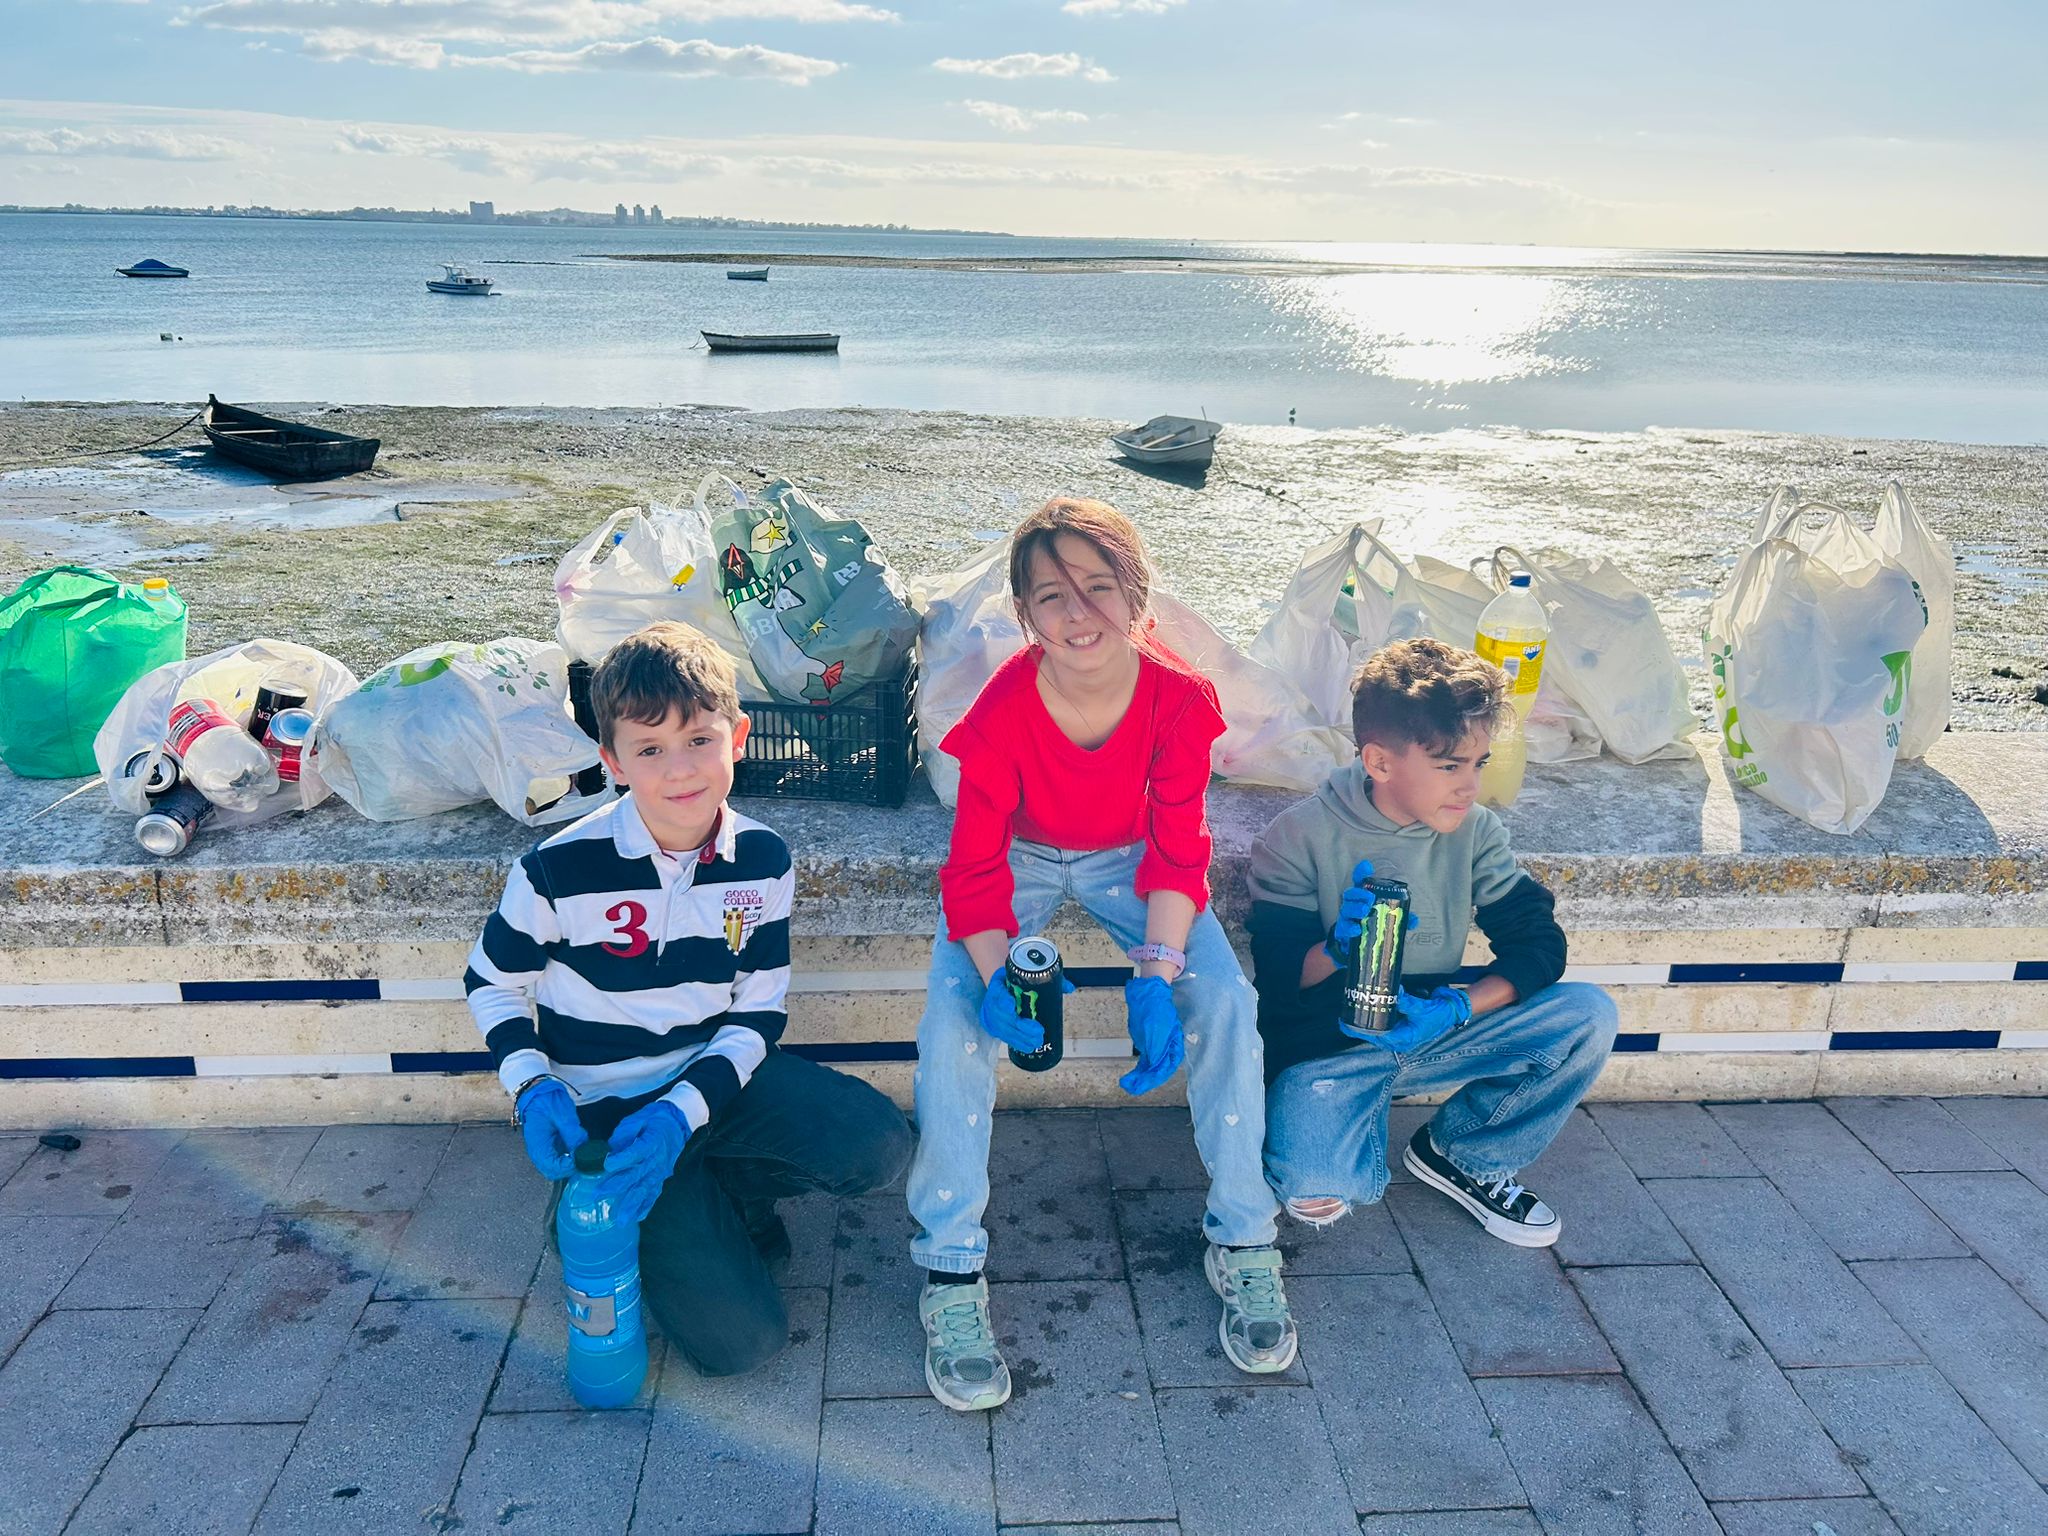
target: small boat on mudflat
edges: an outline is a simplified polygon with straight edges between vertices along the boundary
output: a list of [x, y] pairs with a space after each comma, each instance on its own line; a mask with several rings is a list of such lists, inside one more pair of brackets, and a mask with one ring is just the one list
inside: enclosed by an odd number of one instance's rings
[[120, 276], [135, 278], [187, 278], [190, 274], [189, 269], [168, 264], [149, 257], [128, 267], [115, 269]]
[[711, 352], [837, 352], [841, 336], [836, 333], [788, 333], [741, 335], [705, 331], [700, 333]]
[[426, 281], [429, 292], [479, 296], [488, 296], [492, 288], [492, 279], [472, 274], [459, 265], [443, 263], [444, 279]]
[[292, 481], [323, 479], [370, 469], [380, 446], [380, 439], [364, 438], [284, 420], [220, 402], [210, 394], [201, 427], [215, 452], [280, 479]]
[[1111, 435], [1109, 440], [1119, 453], [1135, 462], [1147, 464], [1208, 465], [1212, 459], [1215, 442], [1222, 429], [1220, 424], [1202, 419], [1163, 415], [1142, 424]]
[[726, 275], [729, 280], [752, 281], [767, 282], [770, 269], [764, 266], [759, 268], [739, 269], [728, 269]]

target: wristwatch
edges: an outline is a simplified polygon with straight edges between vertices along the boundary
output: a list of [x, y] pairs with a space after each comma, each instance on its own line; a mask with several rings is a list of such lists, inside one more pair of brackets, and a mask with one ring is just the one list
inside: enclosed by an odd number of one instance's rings
[[1174, 965], [1176, 978], [1186, 970], [1187, 957], [1184, 951], [1156, 941], [1149, 941], [1127, 950], [1127, 956], [1136, 966], [1153, 961], [1164, 961]]
[[522, 1082], [514, 1092], [512, 1098], [511, 1124], [516, 1128], [523, 1126], [523, 1113], [520, 1106], [522, 1098], [526, 1091], [543, 1081], [564, 1081], [552, 1073], [538, 1073]]

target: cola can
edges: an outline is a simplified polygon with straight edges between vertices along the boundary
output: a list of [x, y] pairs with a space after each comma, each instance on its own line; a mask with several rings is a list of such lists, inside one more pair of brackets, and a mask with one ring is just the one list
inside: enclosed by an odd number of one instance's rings
[[1344, 994], [1345, 1006], [1339, 1026], [1346, 1034], [1364, 1038], [1390, 1029], [1398, 999], [1411, 901], [1408, 884], [1400, 880], [1370, 878], [1361, 883], [1375, 897], [1362, 922], [1362, 931], [1353, 944], [1345, 974]]
[[1002, 979], [1016, 1004], [1019, 1019], [1038, 1023], [1045, 1033], [1045, 1045], [1037, 1051], [1025, 1054], [1011, 1048], [1009, 1059], [1022, 1070], [1043, 1072], [1062, 1061], [1064, 1046], [1063, 1019], [1063, 967], [1058, 948], [1044, 936], [1022, 936], [1010, 945]]
[[143, 794], [152, 801], [178, 787], [182, 777], [177, 756], [162, 748], [153, 748], [134, 752], [123, 765], [119, 778], [140, 782]]
[[303, 711], [309, 700], [308, 690], [291, 684], [280, 683], [258, 686], [248, 726], [249, 734], [268, 746], [268, 727], [279, 713], [289, 710]]
[[291, 707], [278, 710], [271, 718], [261, 741], [276, 761], [279, 780], [283, 782], [296, 782], [301, 778], [303, 756], [314, 722], [312, 714], [303, 708]]
[[163, 858], [175, 857], [186, 849], [195, 833], [214, 813], [213, 803], [195, 786], [187, 781], [152, 801], [149, 811], [137, 820], [135, 830], [136, 839], [146, 851]]

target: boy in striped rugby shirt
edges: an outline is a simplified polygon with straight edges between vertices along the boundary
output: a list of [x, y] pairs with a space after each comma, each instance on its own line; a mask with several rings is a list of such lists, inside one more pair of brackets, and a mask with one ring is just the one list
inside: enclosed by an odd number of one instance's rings
[[890, 1183], [907, 1161], [911, 1137], [900, 1111], [866, 1083], [776, 1049], [785, 1025], [793, 880], [790, 855], [779, 835], [725, 803], [747, 732], [730, 658], [690, 626], [659, 622], [626, 638], [603, 659], [591, 682], [605, 765], [626, 793], [523, 855], [471, 956], [465, 981], [470, 1005], [513, 1103], [529, 1156], [547, 1179], [566, 1179], [574, 1148], [591, 1135], [609, 1138], [604, 1189], [626, 1218], [639, 1221], [643, 1292], [650, 1315], [707, 1375], [747, 1371], [787, 1343], [787, 1316], [768, 1269], [790, 1246], [773, 1202], [811, 1189], [853, 1195]]

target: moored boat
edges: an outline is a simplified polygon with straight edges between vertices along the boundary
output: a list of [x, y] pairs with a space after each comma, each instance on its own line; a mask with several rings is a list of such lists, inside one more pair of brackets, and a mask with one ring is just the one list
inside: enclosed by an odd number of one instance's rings
[[728, 280], [755, 281], [768, 281], [769, 268], [765, 267], [741, 269], [728, 269], [726, 273]]
[[493, 282], [490, 278], [472, 274], [459, 265], [443, 263], [445, 278], [438, 280], [428, 280], [426, 286], [429, 291], [439, 293], [484, 296], [489, 296]]
[[1110, 441], [1120, 454], [1136, 462], [1150, 464], [1208, 465], [1212, 459], [1215, 442], [1222, 429], [1221, 424], [1203, 419], [1161, 415], [1145, 423], [1110, 435]]
[[215, 452], [280, 479], [296, 481], [329, 478], [370, 469], [381, 441], [312, 427], [220, 402], [210, 394], [201, 427]]
[[119, 275], [134, 278], [187, 278], [190, 274], [189, 269], [162, 262], [153, 258], [147, 258], [128, 267], [115, 269]]
[[837, 352], [841, 336], [835, 333], [728, 334], [705, 331], [700, 333], [711, 352]]

